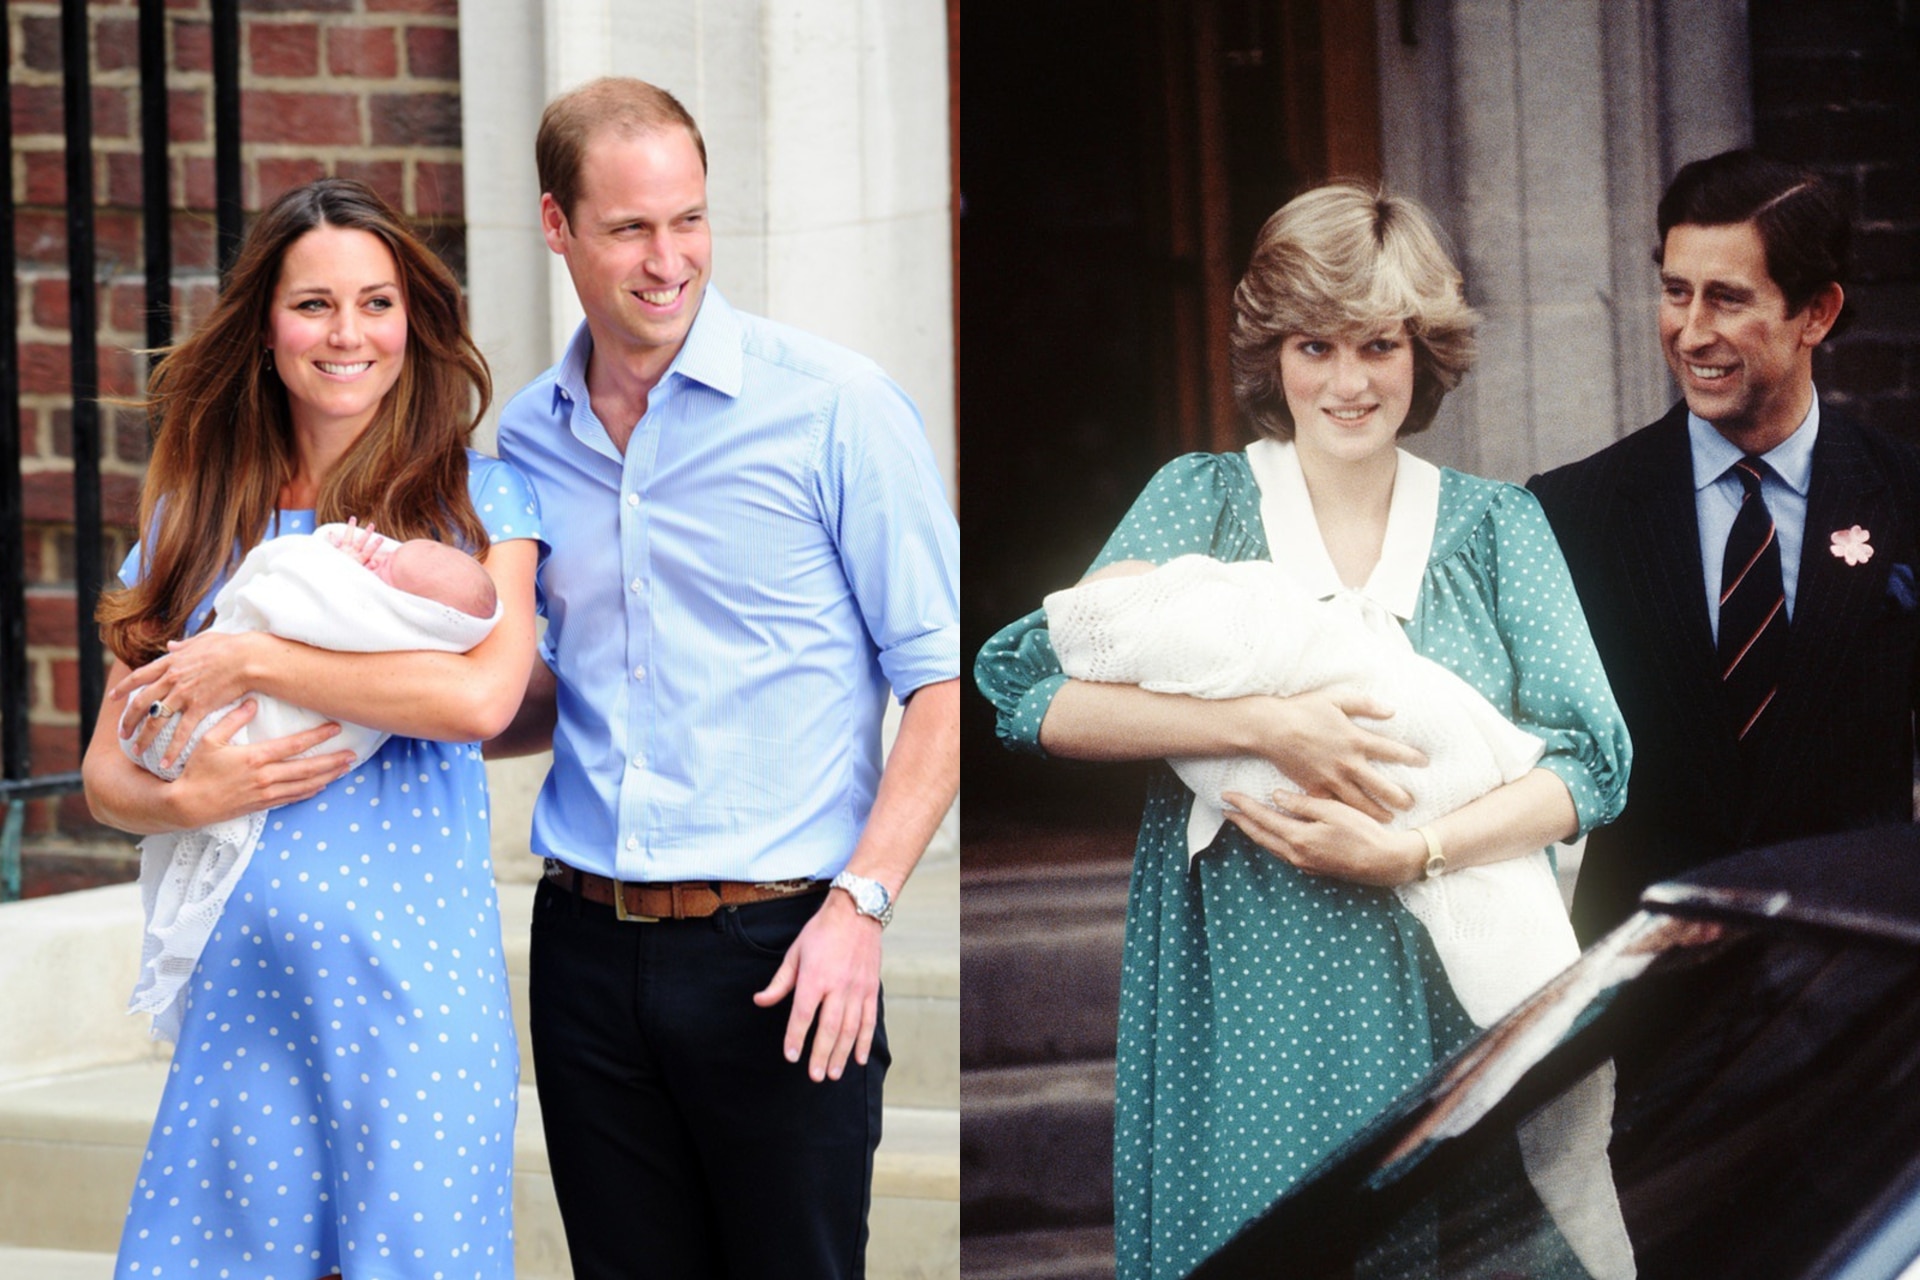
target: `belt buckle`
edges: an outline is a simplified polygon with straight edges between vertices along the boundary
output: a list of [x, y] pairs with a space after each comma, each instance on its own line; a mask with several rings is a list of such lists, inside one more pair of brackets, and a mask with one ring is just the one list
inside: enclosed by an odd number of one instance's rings
[[624, 892], [625, 883], [615, 879], [610, 880], [613, 887], [613, 901], [617, 922], [658, 923], [661, 917], [630, 913], [626, 907]]

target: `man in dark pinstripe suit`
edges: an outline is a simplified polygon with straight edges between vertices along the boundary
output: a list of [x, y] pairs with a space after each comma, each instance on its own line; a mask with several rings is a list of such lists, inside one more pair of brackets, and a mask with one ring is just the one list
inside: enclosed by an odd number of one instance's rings
[[[1814, 173], [1737, 150], [1684, 166], [1658, 206], [1661, 345], [1686, 398], [1658, 421], [1583, 460], [1530, 480], [1559, 537], [1636, 749], [1628, 806], [1617, 823], [1590, 836], [1573, 906], [1576, 929], [1587, 943], [1630, 914], [1644, 886], [1739, 849], [1820, 832], [1911, 819], [1919, 626], [1914, 573], [1920, 557], [1920, 453], [1820, 405], [1812, 379], [1812, 352], [1840, 323], [1852, 222], [1844, 192]], [[1764, 577], [1776, 608], [1736, 622], [1736, 595]], [[1763, 666], [1757, 692], [1739, 686]]]

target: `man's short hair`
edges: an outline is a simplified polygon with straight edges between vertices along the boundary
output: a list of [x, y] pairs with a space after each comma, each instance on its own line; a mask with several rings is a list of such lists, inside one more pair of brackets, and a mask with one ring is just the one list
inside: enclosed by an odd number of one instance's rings
[[552, 196], [570, 222], [581, 193], [581, 174], [588, 145], [598, 133], [609, 129], [625, 139], [675, 127], [685, 127], [698, 151], [704, 174], [708, 163], [704, 140], [691, 114], [671, 93], [647, 82], [627, 77], [602, 77], [560, 96], [545, 107], [536, 137], [536, 162], [541, 191]]
[[1679, 170], [1660, 201], [1657, 212], [1658, 241], [1653, 260], [1661, 264], [1668, 232], [1676, 225], [1725, 226], [1753, 222], [1761, 240], [1768, 274], [1784, 294], [1789, 315], [1797, 314], [1830, 284], [1844, 283], [1850, 270], [1853, 212], [1851, 197], [1843, 188], [1811, 169], [1771, 159], [1749, 149], [1737, 149], [1688, 163]]
[[1465, 303], [1461, 277], [1431, 216], [1416, 202], [1369, 185], [1339, 181], [1301, 194], [1269, 218], [1259, 233], [1248, 269], [1234, 292], [1229, 351], [1232, 390], [1239, 409], [1264, 436], [1292, 440], [1295, 428], [1279, 372], [1279, 352], [1287, 337], [1302, 333], [1324, 338], [1362, 337], [1403, 322], [1413, 349], [1415, 369], [1413, 398], [1399, 435], [1422, 431], [1431, 424], [1446, 393], [1457, 385], [1474, 360], [1476, 313]]

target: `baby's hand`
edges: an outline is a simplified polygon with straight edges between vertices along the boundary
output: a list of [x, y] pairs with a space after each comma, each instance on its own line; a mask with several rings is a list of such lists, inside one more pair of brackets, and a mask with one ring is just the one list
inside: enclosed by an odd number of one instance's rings
[[350, 517], [345, 530], [330, 530], [329, 538], [333, 545], [370, 570], [377, 571], [391, 555], [383, 539], [377, 537], [375, 525], [358, 526], [357, 517]]

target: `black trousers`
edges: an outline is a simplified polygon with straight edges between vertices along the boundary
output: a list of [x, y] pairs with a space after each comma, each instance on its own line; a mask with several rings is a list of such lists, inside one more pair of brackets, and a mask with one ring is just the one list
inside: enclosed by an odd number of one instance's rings
[[704, 921], [619, 922], [612, 911], [543, 880], [535, 900], [530, 965], [532, 1047], [549, 1158], [576, 1280], [766, 1280], [856, 1280], [863, 1275], [874, 1153], [880, 1138], [882, 1084], [889, 1060], [882, 1021], [866, 1068], [849, 1058], [842, 1079], [816, 1084], [782, 1053], [790, 1002], [761, 1010], [750, 997], [769, 982], [788, 946], [822, 903], [820, 894], [724, 909]]

